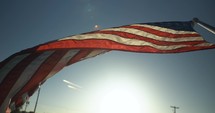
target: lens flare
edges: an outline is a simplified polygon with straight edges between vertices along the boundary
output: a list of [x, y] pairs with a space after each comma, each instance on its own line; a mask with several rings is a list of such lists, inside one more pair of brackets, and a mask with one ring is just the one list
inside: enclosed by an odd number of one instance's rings
[[126, 81], [124, 81], [117, 79], [114, 80], [106, 82], [108, 83], [103, 83], [99, 85], [89, 97], [91, 101], [91, 104], [88, 104], [90, 109], [95, 113], [145, 113], [143, 109], [145, 107], [145, 103], [143, 101], [143, 96], [144, 96], [137, 84], [134, 83], [136, 82], [131, 81], [124, 80]]
[[107, 94], [105, 94], [101, 100], [100, 106], [99, 113], [141, 113], [141, 106], [139, 102], [138, 101], [138, 97], [135, 93], [128, 89], [122, 88], [111, 89]]

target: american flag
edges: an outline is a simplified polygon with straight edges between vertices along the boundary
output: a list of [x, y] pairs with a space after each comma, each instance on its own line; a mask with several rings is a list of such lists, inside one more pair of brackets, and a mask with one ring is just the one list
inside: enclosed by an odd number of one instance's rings
[[49, 42], [24, 50], [14, 54], [6, 59], [0, 63], [0, 113], [6, 112], [6, 108], [9, 106], [14, 107], [18, 107], [24, 104], [27, 96], [31, 96], [41, 83], [43, 83], [66, 66], [70, 65], [85, 59], [113, 50], [128, 51], [132, 52], [159, 53], [176, 53], [215, 48], [215, 45], [207, 42], [196, 32], [194, 30], [192, 26], [192, 21], [188, 21], [184, 22], [159, 22], [155, 23], [135, 24], [123, 26], [100, 30], [82, 34], [70, 36], [57, 40]]

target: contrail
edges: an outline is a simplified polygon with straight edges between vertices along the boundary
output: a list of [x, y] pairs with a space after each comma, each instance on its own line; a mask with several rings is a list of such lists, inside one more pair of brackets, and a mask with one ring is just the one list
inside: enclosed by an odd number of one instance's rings
[[67, 85], [69, 89], [70, 88], [76, 90], [77, 90], [79, 89], [75, 87], [70, 85]]
[[78, 85], [67, 80], [64, 80], [62, 81], [66, 83], [70, 85], [67, 85], [68, 87], [74, 89], [74, 88], [77, 89], [81, 89], [82, 87]]

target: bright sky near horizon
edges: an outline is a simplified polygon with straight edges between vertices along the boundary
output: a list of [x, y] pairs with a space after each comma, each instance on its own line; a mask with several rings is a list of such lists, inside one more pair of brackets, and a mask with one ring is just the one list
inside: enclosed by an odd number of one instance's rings
[[[175, 54], [160, 54], [136, 53], [112, 51], [96, 57], [79, 62], [64, 69], [48, 80], [41, 87], [40, 99], [37, 108], [37, 113], [132, 113], [174, 113], [170, 107], [172, 105], [180, 107], [176, 113], [214, 113], [215, 97], [215, 82], [215, 50], [205, 50], [199, 51]], [[27, 0], [0, 0], [0, 61], [21, 50], [43, 43], [68, 36], [91, 31], [96, 29], [100, 29], [136, 23], [158, 22], [167, 21], [188, 21], [195, 17], [215, 27], [215, 13], [214, 0], [164, 0], [160, 1], [154, 0], [68, 0], [37, 0], [33, 1]], [[195, 28], [207, 41], [215, 43], [215, 36], [197, 26]], [[30, 104], [26, 111], [33, 111], [37, 95], [37, 91], [30, 100]]]

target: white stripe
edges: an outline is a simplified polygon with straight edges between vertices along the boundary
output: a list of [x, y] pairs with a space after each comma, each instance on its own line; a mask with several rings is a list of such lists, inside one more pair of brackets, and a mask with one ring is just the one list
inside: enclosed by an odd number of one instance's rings
[[22, 99], [23, 103], [27, 102], [29, 98], [28, 92], [26, 92], [22, 95]]
[[14, 111], [16, 109], [15, 102], [12, 102], [9, 107], [10, 107], [11, 111]]
[[201, 41], [204, 39], [201, 37], [188, 37], [172, 38], [158, 36], [154, 34], [152, 34], [148, 32], [142, 31], [137, 29], [131, 28], [114, 28], [110, 29], [105, 29], [100, 31], [118, 31], [122, 32], [129, 33], [136, 35], [137, 35], [148, 38], [161, 41], [176, 42], [191, 41]]
[[0, 85], [1, 83], [8, 73], [20, 62], [30, 54], [22, 54], [24, 55], [20, 55], [16, 56], [12, 59], [5, 65], [0, 69], [0, 76], [1, 74], [0, 79]]
[[7, 108], [9, 104], [10, 100], [10, 98], [8, 97], [4, 99], [4, 101], [0, 107], [0, 113], [5, 113], [5, 111]]
[[69, 50], [61, 59], [52, 70], [47, 76], [44, 80], [46, 80], [51, 77], [59, 71], [59, 69], [63, 68], [69, 61], [72, 57], [76, 55], [80, 50], [76, 49], [77, 50], [73, 49], [71, 50]]
[[83, 60], [94, 57], [101, 54], [108, 52], [110, 50], [104, 50], [100, 49], [102, 50], [98, 49], [99, 50], [94, 50], [85, 57], [80, 60]]
[[137, 26], [149, 28], [160, 31], [174, 34], [198, 34], [194, 31], [180, 31], [182, 30], [178, 31], [180, 30], [175, 30], [167, 28], [156, 26], [144, 24], [134, 24], [130, 26]]
[[[45, 52], [32, 61], [25, 69], [20, 76], [16, 82], [11, 89], [9, 93], [3, 103], [3, 104], [7, 103], [8, 100], [6, 99], [9, 99], [13, 97], [23, 86], [27, 83], [32, 76], [37, 70], [40, 66], [54, 51], [48, 51], [46, 52]], [[0, 109], [2, 109], [1, 107]]]
[[208, 46], [212, 46], [214, 44], [210, 43], [204, 42], [206, 43], [203, 43], [195, 45], [196, 46], [202, 47], [205, 46], [205, 47]]
[[188, 45], [172, 45], [164, 46], [158, 45], [148, 42], [142, 40], [132, 39], [125, 38], [118, 36], [109, 34], [105, 34], [97, 33], [96, 34], [92, 34], [78, 35], [73, 36], [69, 37], [67, 37], [59, 40], [66, 40], [73, 39], [78, 40], [93, 39], [102, 39], [109, 40], [120, 43], [125, 45], [140, 46], [149, 46], [153, 47], [157, 49], [164, 50], [168, 50], [177, 49], [182, 47], [186, 47]]

